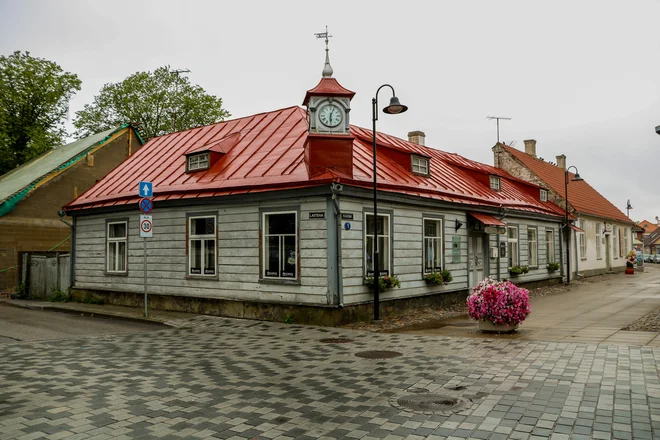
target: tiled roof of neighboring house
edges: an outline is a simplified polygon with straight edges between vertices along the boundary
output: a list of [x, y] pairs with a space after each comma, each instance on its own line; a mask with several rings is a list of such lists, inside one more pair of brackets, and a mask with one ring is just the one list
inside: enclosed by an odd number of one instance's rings
[[[592, 187], [585, 181], [573, 182], [574, 174], [569, 172], [568, 196], [569, 202], [579, 213], [587, 214], [632, 224], [634, 222], [630, 219], [600, 193]], [[565, 172], [562, 168], [531, 156], [522, 151], [500, 143], [505, 150], [509, 152], [520, 161], [558, 194], [563, 197], [565, 193]]]
[[0, 216], [10, 211], [16, 203], [31, 191], [85, 157], [88, 152], [103, 144], [115, 134], [130, 126], [126, 123], [125, 125], [107, 130], [52, 149], [1, 176], [0, 177]]
[[643, 228], [645, 229], [645, 233], [649, 234], [653, 232], [658, 229], [658, 225], [655, 223], [644, 220], [640, 222], [639, 221], [638, 225]]
[[[353, 186], [372, 188], [372, 131], [354, 126], [349, 127], [353, 139], [353, 177], [349, 178], [330, 169], [310, 179], [305, 160], [305, 145], [308, 135], [307, 111], [296, 106], [187, 130], [151, 139], [148, 143], [93, 187], [67, 206], [66, 210], [74, 210], [137, 203], [136, 189], [139, 181], [151, 181], [154, 185], [154, 201], [207, 197], [316, 186], [337, 182]], [[522, 211], [561, 216], [563, 211], [551, 202], [540, 202], [538, 186], [517, 180], [501, 170], [459, 156], [412, 143], [378, 132], [378, 181], [380, 190], [470, 205], [501, 206]], [[206, 145], [212, 145], [231, 136], [236, 137], [220, 158], [208, 170], [186, 173], [186, 154]], [[385, 149], [431, 157], [430, 177], [413, 174], [408, 161], [405, 165], [395, 161]], [[501, 191], [490, 190], [487, 173], [501, 175]], [[481, 181], [474, 174], [485, 177]]]
[[660, 229], [656, 229], [654, 232], [645, 237], [644, 238], [643, 243], [644, 241], [644, 246], [649, 246], [655, 244], [660, 241]]

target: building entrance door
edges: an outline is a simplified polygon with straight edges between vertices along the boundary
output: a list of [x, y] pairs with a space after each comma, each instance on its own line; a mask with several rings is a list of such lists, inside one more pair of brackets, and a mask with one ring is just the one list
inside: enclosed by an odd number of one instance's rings
[[488, 275], [485, 256], [485, 242], [483, 233], [470, 232], [468, 236], [468, 273], [469, 287], [471, 288], [475, 286]]

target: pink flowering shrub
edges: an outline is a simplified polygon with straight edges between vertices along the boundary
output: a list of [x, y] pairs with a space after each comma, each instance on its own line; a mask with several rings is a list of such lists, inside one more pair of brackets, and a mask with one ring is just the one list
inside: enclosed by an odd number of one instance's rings
[[468, 313], [471, 318], [477, 320], [489, 321], [495, 324], [504, 325], [513, 325], [518, 324], [525, 320], [530, 313], [529, 298], [529, 290], [521, 288], [508, 281], [497, 281], [488, 277], [475, 286], [472, 292], [467, 299], [467, 303]]

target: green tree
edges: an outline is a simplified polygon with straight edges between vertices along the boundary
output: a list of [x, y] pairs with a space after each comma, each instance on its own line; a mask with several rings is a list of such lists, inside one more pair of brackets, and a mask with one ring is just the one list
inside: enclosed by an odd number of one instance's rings
[[4, 174], [19, 165], [52, 148], [63, 143], [66, 132], [63, 124], [68, 112], [70, 99], [80, 88], [81, 82], [75, 74], [64, 72], [60, 66], [54, 62], [39, 58], [32, 57], [29, 52], [16, 51], [10, 56], [0, 56], [0, 174]]
[[190, 84], [189, 79], [167, 66], [163, 66], [152, 72], [138, 72], [118, 83], [104, 85], [92, 104], [86, 104], [83, 110], [76, 112], [76, 118], [73, 123], [77, 130], [75, 135], [84, 136], [118, 126], [124, 123], [136, 123], [145, 139], [202, 125], [206, 125], [221, 121], [230, 116], [229, 112], [222, 108], [222, 99], [206, 93], [201, 86]]

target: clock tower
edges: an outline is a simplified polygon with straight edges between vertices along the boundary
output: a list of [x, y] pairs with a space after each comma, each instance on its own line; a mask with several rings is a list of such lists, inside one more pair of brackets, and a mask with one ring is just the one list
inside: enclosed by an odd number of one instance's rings
[[317, 86], [307, 91], [303, 103], [307, 107], [308, 135], [305, 147], [305, 157], [310, 178], [330, 171], [352, 178], [353, 158], [352, 150], [353, 144], [353, 137], [350, 133], [349, 115], [350, 111], [350, 103], [355, 93], [341, 86], [337, 80], [332, 77], [333, 71], [329, 59], [328, 39], [330, 36], [327, 32], [316, 34], [317, 38], [324, 38], [326, 45], [326, 57], [321, 79]]

